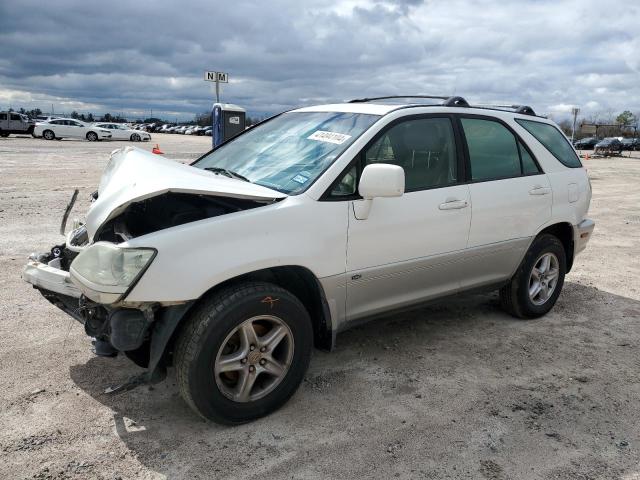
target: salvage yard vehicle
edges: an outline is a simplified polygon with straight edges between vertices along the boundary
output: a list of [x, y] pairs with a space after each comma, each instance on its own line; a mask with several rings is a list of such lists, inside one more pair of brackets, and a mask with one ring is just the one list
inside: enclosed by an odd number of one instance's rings
[[144, 131], [139, 131], [131, 129], [128, 125], [115, 123], [94, 123], [93, 125], [98, 128], [109, 130], [112, 135], [111, 140], [128, 140], [136, 142], [143, 141], [148, 141], [151, 139], [151, 135]]
[[596, 144], [594, 148], [594, 154], [609, 155], [620, 154], [623, 149], [623, 144], [618, 138], [614, 137], [609, 137], [603, 139]]
[[640, 139], [638, 138], [623, 138], [621, 141], [623, 150], [631, 151], [640, 150]]
[[76, 138], [85, 139], [89, 141], [96, 141], [100, 140], [111, 139], [112, 135], [109, 130], [85, 123], [75, 119], [65, 118], [59, 118], [45, 122], [40, 122], [36, 124], [34, 131], [34, 136], [41, 137], [48, 140], [67, 138]]
[[35, 124], [35, 122], [29, 119], [29, 116], [15, 112], [0, 111], [0, 137], [7, 137], [12, 134], [20, 134], [33, 135]]
[[578, 140], [574, 142], [574, 146], [576, 149], [583, 150], [592, 150], [598, 142], [598, 138], [588, 137], [590, 138], [585, 138]]
[[49, 301], [84, 324], [85, 332], [94, 339], [96, 353], [109, 356], [123, 353], [147, 371], [110, 391], [120, 391], [164, 378], [167, 366], [174, 366], [180, 392], [190, 407], [204, 418], [231, 424], [246, 422], [278, 409], [295, 393], [307, 369], [312, 347], [331, 350], [339, 332], [382, 314], [414, 307], [459, 293], [498, 290], [502, 308], [517, 318], [528, 319], [544, 316], [556, 303], [576, 255], [586, 247], [595, 225], [586, 217], [591, 198], [590, 181], [574, 149], [556, 125], [524, 106], [509, 109], [470, 106], [462, 97], [386, 97], [296, 109], [276, 116], [247, 130], [186, 166], [129, 146], [113, 152], [85, 220], [66, 235], [66, 240], [45, 253], [31, 255], [22, 274]]

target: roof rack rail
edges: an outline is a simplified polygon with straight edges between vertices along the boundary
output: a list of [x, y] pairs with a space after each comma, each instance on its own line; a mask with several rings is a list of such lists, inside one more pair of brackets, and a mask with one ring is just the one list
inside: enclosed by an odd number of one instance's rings
[[417, 98], [422, 99], [434, 99], [444, 101], [439, 105], [453, 107], [473, 108], [499, 110], [512, 110], [516, 113], [533, 116], [537, 116], [533, 109], [529, 106], [523, 105], [506, 105], [484, 104], [478, 104], [470, 105], [463, 97], [457, 96], [443, 96], [421, 95], [396, 95], [392, 96], [387, 96], [364, 98], [350, 100], [348, 103], [365, 103], [380, 100]]
[[442, 96], [420, 95], [397, 95], [393, 96], [386, 96], [365, 98], [353, 99], [347, 103], [364, 103], [372, 101], [381, 100], [393, 99], [408, 98], [436, 99], [442, 100], [446, 100], [452, 97], [447, 96]]
[[477, 104], [470, 107], [492, 109], [508, 110], [512, 110], [516, 113], [533, 116], [537, 116], [534, 110], [530, 106], [524, 105], [520, 105], [482, 104]]

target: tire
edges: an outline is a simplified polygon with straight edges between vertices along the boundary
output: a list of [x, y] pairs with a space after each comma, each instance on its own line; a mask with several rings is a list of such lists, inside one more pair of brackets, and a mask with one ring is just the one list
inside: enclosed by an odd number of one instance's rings
[[98, 135], [94, 132], [91, 131], [86, 134], [86, 139], [91, 142], [97, 141], [98, 139]]
[[[313, 341], [312, 324], [307, 311], [298, 299], [286, 290], [269, 283], [250, 282], [230, 287], [205, 298], [190, 314], [177, 340], [175, 352], [175, 362], [177, 382], [182, 396], [188, 405], [203, 418], [227, 425], [244, 423], [269, 414], [281, 407], [296, 391], [308, 367]], [[256, 378], [245, 398], [232, 398], [239, 389], [241, 378]], [[269, 334], [276, 333], [276, 325], [283, 334], [282, 338], [272, 351], [266, 347]], [[251, 335], [240, 336], [240, 332], [245, 332], [248, 324], [256, 336], [253, 340], [256, 348], [250, 351]], [[223, 357], [229, 358], [226, 362], [233, 371], [220, 372]], [[268, 372], [272, 366], [284, 367], [278, 377]], [[237, 341], [236, 349], [228, 348]], [[272, 323], [276, 319], [280, 324]]]
[[138, 142], [141, 141], [140, 135], [135, 133], [131, 135], [130, 140], [134, 142]]
[[[548, 313], [555, 304], [563, 286], [566, 269], [566, 256], [564, 248], [559, 239], [553, 235], [543, 234], [535, 239], [526, 254], [517, 271], [509, 283], [500, 290], [499, 294], [502, 308], [515, 317], [525, 319], [537, 318]], [[549, 267], [544, 272], [544, 259], [549, 259]], [[556, 269], [556, 276], [552, 275]], [[538, 291], [535, 295], [529, 294]]]
[[56, 138], [55, 135], [55, 133], [51, 130], [45, 130], [43, 133], [43, 138], [47, 140], [52, 140]]
[[0, 135], [0, 137], [5, 138], [9, 137], [10, 134], [5, 132], [1, 132]]

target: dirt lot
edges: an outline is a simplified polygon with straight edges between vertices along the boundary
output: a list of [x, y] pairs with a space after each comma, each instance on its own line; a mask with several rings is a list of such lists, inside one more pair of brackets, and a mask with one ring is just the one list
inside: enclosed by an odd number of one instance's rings
[[[116, 396], [105, 396], [103, 389], [140, 371], [123, 357], [113, 360], [94, 357], [81, 326], [51, 305], [19, 278], [26, 256], [62, 240], [57, 233], [62, 212], [74, 187], [82, 189], [77, 214], [85, 210], [110, 151], [123, 143], [54, 142], [14, 137], [0, 140], [0, 408], [0, 478], [117, 478], [284, 478], [307, 479], [341, 478], [640, 479], [640, 186], [640, 157], [587, 160], [594, 191], [591, 213], [597, 228], [587, 251], [578, 258], [555, 309], [542, 320], [518, 321], [499, 311], [495, 295], [466, 297], [454, 302], [388, 318], [341, 335], [334, 353], [315, 352], [303, 387], [283, 409], [269, 417], [247, 425], [231, 428], [205, 423], [193, 414], [179, 397], [172, 371], [165, 383]], [[208, 148], [210, 137], [153, 136], [170, 159], [191, 160]]]

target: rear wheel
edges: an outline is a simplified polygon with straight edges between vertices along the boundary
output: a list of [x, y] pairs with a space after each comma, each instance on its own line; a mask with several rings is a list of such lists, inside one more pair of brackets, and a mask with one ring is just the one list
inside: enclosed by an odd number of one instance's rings
[[223, 290], [204, 300], [189, 317], [178, 339], [175, 354], [176, 375], [181, 393], [186, 402], [203, 417], [223, 424], [239, 424], [267, 415], [282, 406], [295, 392], [302, 380], [309, 363], [313, 339], [312, 325], [307, 311], [297, 298], [284, 289], [270, 283], [246, 283]]
[[539, 317], [549, 312], [554, 305], [562, 289], [566, 270], [566, 257], [563, 245], [556, 236], [544, 234], [534, 240], [518, 269], [508, 285], [500, 289], [500, 298], [503, 309], [515, 316], [521, 318], [534, 318]]
[[91, 131], [86, 134], [86, 139], [89, 141], [93, 142], [98, 140], [98, 135], [94, 132]]
[[55, 139], [55, 135], [53, 131], [51, 130], [45, 130], [43, 133], [43, 138], [47, 140], [51, 140]]

